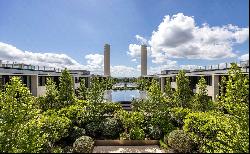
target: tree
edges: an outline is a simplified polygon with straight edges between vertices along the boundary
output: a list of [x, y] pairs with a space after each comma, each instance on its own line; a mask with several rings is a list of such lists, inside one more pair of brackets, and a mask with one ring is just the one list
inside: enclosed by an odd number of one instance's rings
[[195, 94], [194, 97], [192, 104], [193, 107], [191, 107], [195, 110], [200, 111], [205, 111], [209, 109], [211, 105], [210, 106], [210, 101], [208, 95], [207, 96], [207, 91], [206, 87], [207, 89], [206, 81], [204, 77], [201, 77], [198, 83], [198, 93]]
[[67, 105], [73, 104], [74, 100], [75, 102], [75, 97], [73, 83], [73, 79], [68, 70], [66, 69], [64, 69], [60, 78], [59, 89], [59, 99], [64, 106]]
[[176, 90], [174, 94], [174, 105], [177, 107], [188, 107], [191, 105], [189, 104], [192, 94], [192, 92], [189, 85], [189, 79], [185, 76], [185, 72], [182, 70], [180, 70], [176, 78], [177, 89]]
[[161, 108], [164, 104], [162, 103], [164, 103], [164, 99], [163, 94], [161, 91], [160, 87], [159, 82], [158, 82], [154, 79], [152, 82], [151, 86], [150, 86], [148, 91], [147, 94], [148, 92], [149, 101], [151, 105], [148, 107], [151, 109], [157, 109]]
[[223, 87], [223, 91], [226, 91], [221, 95], [220, 99], [221, 103], [220, 104], [224, 107], [222, 108], [226, 109], [229, 114], [236, 116], [236, 117], [245, 119], [246, 118], [250, 118], [248, 117], [249, 109], [249, 76], [247, 75], [242, 74], [242, 73], [239, 67], [234, 62], [233, 64], [232, 62], [231, 67], [228, 73], [228, 80], [225, 85], [225, 83], [224, 82], [225, 87]]
[[[220, 98], [220, 103], [218, 104], [222, 105], [221, 109], [222, 108], [224, 112], [236, 118], [241, 127], [241, 135], [247, 137], [245, 138], [247, 143], [249, 142], [249, 138], [246, 136], [249, 136], [249, 75], [246, 75], [242, 74], [241, 69], [235, 63], [231, 63], [231, 67], [228, 73], [228, 80], [225, 84], [225, 92]], [[249, 144], [248, 147], [249, 149]]]
[[137, 80], [138, 89], [141, 90], [148, 90], [150, 85], [150, 82], [148, 81], [149, 80], [142, 77], [139, 77]]
[[44, 111], [50, 109], [58, 109], [62, 107], [63, 107], [62, 104], [59, 103], [59, 97], [58, 90], [57, 90], [55, 82], [50, 78], [47, 78], [46, 87], [46, 92], [45, 96], [40, 97], [39, 100], [40, 106]]
[[78, 89], [78, 94], [80, 99], [85, 100], [87, 99], [87, 96], [88, 90], [85, 85], [85, 80], [83, 79], [80, 80], [80, 85]]
[[172, 101], [173, 99], [173, 91], [171, 87], [170, 79], [168, 76], [166, 79], [166, 84], [164, 90], [165, 95], [167, 98], [168, 99], [170, 100], [168, 101]]
[[19, 77], [13, 77], [6, 85], [5, 91], [0, 93], [0, 152], [15, 153], [19, 153], [23, 152], [27, 153], [40, 152], [42, 145], [46, 142], [46, 137], [38, 126], [36, 121], [39, 110], [35, 108], [34, 98], [31, 94], [28, 88], [23, 85]]
[[87, 100], [91, 101], [92, 102], [95, 104], [102, 103], [104, 99], [104, 83], [103, 81], [99, 81], [98, 77], [94, 77], [92, 78], [91, 79], [91, 84], [89, 89], [88, 90]]

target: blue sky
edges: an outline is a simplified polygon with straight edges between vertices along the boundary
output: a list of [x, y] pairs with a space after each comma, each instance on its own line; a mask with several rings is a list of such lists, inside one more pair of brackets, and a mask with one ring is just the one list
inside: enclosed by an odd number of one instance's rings
[[[186, 17], [193, 18], [196, 27], [202, 28], [202, 24], [207, 23], [210, 27], [221, 27], [230, 24], [239, 28], [249, 28], [249, 0], [181, 0], [71, 0], [73, 1], [65, 0], [24, 0], [0, 0], [0, 42], [5, 43], [1, 46], [9, 45], [23, 51], [28, 51], [34, 53], [44, 53], [65, 54], [81, 65], [101, 65], [97, 63], [91, 64], [94, 60], [95, 56], [89, 59], [84, 56], [91, 54], [103, 54], [103, 47], [105, 43], [111, 44], [111, 66], [119, 66], [135, 68], [141, 63], [137, 57], [136, 62], [130, 61], [135, 58], [128, 54], [130, 44], [141, 44], [135, 37], [137, 34], [147, 40], [148, 47], [158, 48], [161, 43], [157, 43], [157, 37], [154, 45], [148, 43], [151, 39], [153, 31], [158, 31], [158, 27], [163, 21], [165, 15], [171, 18], [181, 12]], [[204, 65], [215, 64], [223, 62], [228, 62], [239, 59], [239, 56], [249, 53], [249, 39], [245, 39], [239, 43], [232, 43], [227, 50], [232, 47], [230, 54], [225, 52], [228, 56], [224, 56], [219, 55], [210, 59], [202, 58], [196, 58], [185, 56], [169, 51], [169, 44], [163, 48], [154, 50], [154, 53], [167, 53], [168, 63], [162, 62], [153, 63], [153, 56], [148, 56], [148, 66], [156, 68], [162, 65], [168, 65], [175, 60], [177, 66], [184, 65]], [[8, 59], [12, 50], [8, 50], [9, 54], [1, 55], [1, 47], [0, 49], [0, 59]], [[172, 27], [167, 27], [171, 22], [166, 22], [166, 29]], [[231, 37], [226, 40], [236, 39]], [[177, 50], [180, 48], [175, 48], [172, 50]], [[96, 66], [90, 69], [98, 68]], [[232, 56], [233, 52], [236, 55]], [[163, 35], [159, 34], [159, 37]]]

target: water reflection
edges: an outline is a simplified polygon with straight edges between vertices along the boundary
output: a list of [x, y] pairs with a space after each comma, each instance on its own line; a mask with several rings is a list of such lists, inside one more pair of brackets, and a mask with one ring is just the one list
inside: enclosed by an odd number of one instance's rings
[[104, 94], [104, 98], [108, 101], [116, 102], [123, 101], [132, 101], [133, 98], [140, 98], [145, 99], [146, 97], [146, 93], [145, 91], [133, 90], [106, 90]]

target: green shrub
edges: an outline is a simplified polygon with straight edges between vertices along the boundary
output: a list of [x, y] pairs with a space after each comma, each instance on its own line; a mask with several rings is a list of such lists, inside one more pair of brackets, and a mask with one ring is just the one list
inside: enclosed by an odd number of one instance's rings
[[72, 76], [68, 70], [66, 69], [65, 68], [62, 72], [62, 74], [59, 79], [60, 80], [59, 85], [59, 91], [58, 93], [60, 105], [63, 107], [70, 105], [72, 105], [75, 101], [75, 95], [74, 90], [75, 92], [73, 85], [73, 80]]
[[71, 120], [66, 117], [62, 116], [60, 116], [53, 110], [49, 110], [45, 112], [44, 113], [41, 117], [39, 121], [39, 122], [44, 133], [48, 134], [48, 140], [53, 142], [58, 141], [62, 138], [65, 137], [67, 137], [69, 132], [68, 131], [71, 125]]
[[94, 146], [94, 141], [91, 137], [87, 136], [83, 136], [79, 138], [73, 143], [73, 151], [79, 153], [91, 153]]
[[35, 105], [34, 98], [31, 94], [28, 88], [24, 85], [22, 83], [19, 77], [12, 77], [10, 81], [5, 86], [5, 90], [0, 92], [0, 152], [7, 153], [31, 153], [40, 152], [43, 145], [47, 142], [46, 138], [47, 138], [46, 134], [43, 134], [41, 127], [36, 123], [38, 123], [37, 119], [39, 118], [39, 111]]
[[143, 112], [129, 112], [124, 110], [120, 110], [120, 111], [116, 113], [115, 117], [119, 119], [121, 122], [123, 126], [124, 129], [125, 127], [125, 131], [127, 131], [131, 128], [136, 127], [142, 127], [142, 126], [144, 122], [144, 116]]
[[107, 102], [107, 103], [98, 104], [98, 109], [101, 115], [107, 115], [105, 114], [110, 115], [111, 113], [111, 115], [120, 110], [122, 110], [122, 106], [118, 103]]
[[103, 119], [103, 115], [100, 114], [100, 112], [99, 107], [94, 105], [91, 102], [87, 107], [83, 109], [85, 110], [81, 110], [78, 114], [76, 122], [79, 127], [85, 128], [85, 126], [92, 122], [100, 123]]
[[81, 114], [82, 116], [85, 111], [86, 113], [85, 108], [84, 106], [76, 105], [71, 105], [60, 109], [58, 112], [59, 115], [64, 116], [68, 118], [72, 121], [73, 124], [78, 124], [76, 123], [80, 120], [78, 119], [81, 119]]
[[119, 123], [117, 119], [113, 118], [107, 118], [103, 121], [102, 121], [101, 125], [102, 131], [102, 135], [106, 136], [104, 137], [113, 138], [111, 139], [118, 137], [120, 132], [121, 132], [122, 128], [121, 129], [121, 124]]
[[73, 153], [73, 147], [71, 146], [67, 146], [63, 148], [63, 153]]
[[181, 69], [176, 77], [176, 81], [177, 87], [175, 92], [174, 93], [174, 97], [173, 106], [176, 107], [190, 107], [190, 101], [192, 97], [192, 92], [190, 88], [190, 82], [187, 76], [186, 76], [184, 71], [182, 70]]
[[143, 130], [144, 129], [141, 129], [137, 127], [130, 129], [130, 135], [129, 133], [130, 139], [135, 140], [144, 140], [145, 138], [145, 134]]
[[46, 83], [46, 91], [45, 95], [38, 98], [38, 102], [40, 107], [43, 111], [45, 111], [49, 109], [58, 109], [62, 107], [62, 105], [59, 100], [58, 91], [58, 90], [55, 83], [51, 78], [47, 78]]
[[129, 140], [130, 138], [129, 134], [125, 132], [124, 132], [120, 134], [120, 140]]
[[187, 108], [177, 107], [175, 108], [170, 109], [170, 116], [172, 123], [174, 123], [177, 127], [182, 128], [184, 124], [184, 120], [187, 115], [192, 112], [191, 110]]
[[175, 128], [171, 122], [170, 123], [169, 113], [166, 109], [165, 111], [158, 111], [150, 114], [150, 115], [144, 117], [148, 119], [144, 121], [147, 121], [154, 126], [156, 126], [160, 128], [163, 134], [167, 134], [174, 130]]
[[61, 147], [57, 146], [55, 147], [53, 147], [50, 152], [51, 153], [63, 153], [63, 149]]
[[193, 142], [192, 140], [187, 133], [186, 133], [182, 130], [175, 130], [171, 132], [168, 136], [167, 142], [169, 146], [175, 150], [177, 150], [179, 152], [191, 152], [191, 151], [193, 147]]
[[91, 122], [85, 126], [86, 133], [87, 135], [92, 137], [96, 137], [100, 136], [102, 131], [101, 132], [100, 123], [95, 122]]
[[185, 124], [183, 128], [185, 132], [189, 133], [194, 140], [199, 146], [199, 151], [209, 153], [249, 153], [249, 129], [242, 128], [238, 121], [235, 117], [223, 114], [224, 113], [206, 112], [198, 112], [196, 113], [189, 113], [184, 121]]
[[158, 126], [149, 125], [147, 128], [148, 135], [150, 139], [159, 140], [162, 136], [163, 134], [161, 130]]
[[82, 136], [86, 135], [86, 132], [84, 128], [80, 128], [76, 126], [75, 126], [70, 130], [69, 137], [71, 141], [74, 141], [78, 138]]

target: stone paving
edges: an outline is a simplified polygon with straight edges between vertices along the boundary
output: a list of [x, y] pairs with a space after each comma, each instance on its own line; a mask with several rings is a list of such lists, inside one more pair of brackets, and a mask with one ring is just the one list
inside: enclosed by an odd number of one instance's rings
[[159, 146], [155, 145], [150, 145], [152, 146], [95, 146], [93, 150], [93, 153], [165, 153], [165, 151], [160, 149]]

